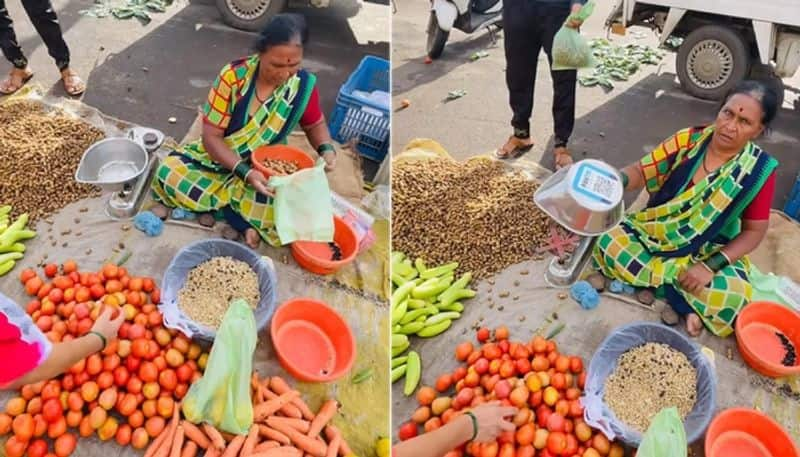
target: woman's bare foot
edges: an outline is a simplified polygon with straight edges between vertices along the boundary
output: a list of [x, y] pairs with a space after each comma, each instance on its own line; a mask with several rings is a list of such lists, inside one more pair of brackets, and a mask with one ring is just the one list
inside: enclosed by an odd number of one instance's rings
[[687, 332], [690, 336], [695, 337], [699, 336], [703, 329], [703, 325], [701, 320], [698, 315], [692, 313], [686, 316], [686, 326]]
[[528, 151], [533, 147], [534, 143], [531, 138], [519, 138], [515, 136], [511, 136], [502, 147], [495, 152], [496, 158], [503, 159], [516, 158]]
[[171, 212], [171, 209], [161, 203], [156, 202], [150, 209], [150, 211], [162, 220], [166, 220], [169, 216]]
[[34, 75], [32, 71], [27, 68], [23, 69], [13, 68], [7, 78], [0, 83], [0, 95], [12, 95], [21, 89]]
[[260, 246], [261, 238], [259, 234], [256, 230], [252, 228], [248, 228], [244, 233], [245, 240], [245, 244], [252, 249], [256, 249]]

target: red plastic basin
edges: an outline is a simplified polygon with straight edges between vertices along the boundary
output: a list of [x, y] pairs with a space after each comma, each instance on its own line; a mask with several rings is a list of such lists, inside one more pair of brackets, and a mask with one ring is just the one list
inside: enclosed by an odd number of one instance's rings
[[272, 341], [281, 365], [289, 374], [298, 380], [312, 382], [330, 382], [342, 377], [351, 369], [356, 357], [355, 339], [351, 330], [339, 313], [321, 301], [303, 297], [289, 300], [278, 308], [273, 315], [270, 328]]
[[267, 179], [276, 174], [276, 172], [267, 167], [263, 164], [263, 160], [270, 159], [293, 162], [297, 165], [299, 169], [305, 169], [314, 167], [314, 160], [302, 150], [290, 146], [282, 145], [271, 145], [258, 148], [252, 153], [252, 163], [254, 168], [262, 173]]
[[774, 378], [800, 375], [800, 360], [795, 361], [795, 366], [785, 367], [781, 362], [787, 352], [775, 332], [783, 333], [792, 343], [796, 350], [800, 350], [800, 314], [784, 306], [769, 302], [753, 302], [745, 307], [736, 320], [736, 336], [739, 350], [746, 362], [754, 369], [760, 373]]
[[[767, 452], [766, 457], [800, 457], [800, 451], [786, 431], [775, 421], [765, 414], [752, 409], [742, 408], [734, 408], [723, 411], [715, 418], [710, 425], [706, 435], [705, 446], [705, 453], [707, 457], [761, 457], [765, 449]], [[753, 449], [755, 453], [743, 453], [748, 449]]]
[[354, 260], [358, 251], [358, 240], [355, 231], [340, 217], [334, 215], [334, 242], [340, 247], [342, 257], [339, 261], [332, 260], [332, 252], [328, 243], [322, 242], [298, 241], [291, 244], [291, 251], [294, 258], [303, 268], [316, 274], [325, 275], [334, 273], [340, 268]]

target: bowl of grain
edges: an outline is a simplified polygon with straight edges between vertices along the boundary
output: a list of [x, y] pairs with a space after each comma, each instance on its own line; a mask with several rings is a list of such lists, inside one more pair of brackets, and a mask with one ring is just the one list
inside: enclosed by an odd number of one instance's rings
[[274, 266], [269, 258], [263, 257], [245, 245], [222, 239], [206, 239], [189, 244], [180, 250], [168, 266], [162, 282], [162, 299], [159, 309], [163, 313], [165, 326], [179, 330], [189, 337], [212, 341], [230, 302], [238, 298], [245, 299], [254, 311], [257, 329], [261, 330], [266, 326], [276, 307], [277, 283]]
[[712, 419], [716, 406], [716, 376], [710, 362], [700, 349], [687, 338], [669, 327], [651, 322], [636, 322], [615, 329], [602, 343], [593, 356], [588, 368], [585, 393], [581, 401], [585, 408], [585, 419], [588, 424], [602, 431], [610, 439], [618, 439], [637, 448], [652, 419], [664, 408], [676, 406], [683, 420], [688, 442], [692, 443], [701, 437]]
[[310, 156], [300, 149], [284, 145], [270, 145], [260, 147], [255, 150], [252, 155], [252, 162], [255, 169], [259, 171], [267, 178], [273, 176], [290, 175], [302, 169], [314, 168], [314, 161]]

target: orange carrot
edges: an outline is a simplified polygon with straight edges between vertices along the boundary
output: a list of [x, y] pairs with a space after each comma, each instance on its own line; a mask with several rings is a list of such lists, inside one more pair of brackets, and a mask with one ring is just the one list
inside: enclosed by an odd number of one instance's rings
[[[291, 403], [288, 403], [283, 405], [279, 411], [287, 417], [300, 419], [304, 417], [303, 416], [299, 408]], [[270, 400], [279, 398], [279, 395], [275, 393], [264, 385], [261, 391], [263, 393], [266, 400]]]
[[204, 456], [202, 457], [220, 457], [221, 453], [216, 447], [212, 446], [210, 446], [205, 452]]
[[[270, 388], [279, 395], [291, 390], [290, 386], [280, 376], [277, 376], [270, 378]], [[307, 405], [301, 397], [292, 400], [292, 404], [296, 406], [301, 412], [303, 418], [310, 421], [314, 419], [315, 415], [311, 409]]]
[[336, 426], [330, 424], [326, 426], [325, 431], [326, 436], [329, 442], [333, 440], [337, 435], [340, 437], [339, 454], [342, 457], [346, 457], [349, 455], [353, 454], [351, 449], [345, 440], [341, 432]]
[[198, 446], [195, 442], [191, 441], [187, 441], [179, 457], [196, 457], [198, 450]]
[[240, 454], [241, 457], [249, 457], [249, 455], [253, 453], [253, 450], [258, 441], [259, 437], [259, 425], [253, 424], [250, 428], [247, 436], [242, 447]]
[[275, 420], [280, 418], [274, 416], [267, 419], [267, 425], [288, 436], [291, 441], [299, 448], [315, 457], [325, 457], [327, 450], [327, 446], [322, 442], [309, 437], [298, 431], [284, 422]]
[[277, 448], [273, 448], [257, 454], [253, 454], [252, 457], [303, 457], [303, 452], [293, 447], [279, 447]]
[[184, 439], [184, 430], [182, 426], [178, 425], [174, 434], [171, 451], [168, 457], [181, 457], [181, 453], [183, 445]]
[[202, 427], [206, 434], [209, 438], [213, 447], [220, 451], [225, 450], [226, 443], [219, 431], [214, 427], [210, 424], [204, 423]]
[[260, 453], [273, 448], [281, 447], [281, 443], [272, 440], [268, 440], [261, 443], [254, 447], [254, 454]]
[[336, 400], [332, 399], [327, 401], [323, 404], [315, 418], [311, 424], [308, 432], [308, 436], [313, 438], [317, 437], [322, 430], [338, 411], [339, 404]]
[[168, 434], [167, 433], [167, 429], [164, 429], [149, 446], [144, 455], [144, 457], [153, 457], [162, 445], [166, 439]]
[[280, 417], [278, 416], [271, 416], [270, 419], [287, 425], [304, 434], [307, 434], [310, 428], [310, 422], [300, 419]]
[[173, 446], [173, 442], [180, 420], [180, 404], [176, 404], [173, 409], [173, 415], [167, 427], [161, 432], [166, 435], [163, 442], [154, 453], [152, 457], [168, 457]]
[[267, 426], [263, 425], [259, 425], [259, 434], [263, 437], [269, 440], [273, 440], [281, 444], [289, 445], [291, 442], [287, 436]]
[[182, 421], [181, 424], [184, 429], [184, 433], [185, 437], [195, 443], [199, 448], [206, 449], [210, 446], [210, 441], [206, 435], [196, 426], [187, 421]]
[[225, 450], [222, 455], [222, 457], [237, 457], [247, 436], [243, 435], [236, 435], [234, 439], [230, 442]]
[[329, 442], [326, 457], [337, 457], [338, 451], [340, 447], [341, 441], [341, 435], [337, 435]]
[[277, 398], [265, 402], [256, 406], [253, 410], [255, 421], [259, 422], [281, 409], [281, 407], [289, 403], [294, 398], [300, 395], [298, 391], [291, 391], [281, 395]]

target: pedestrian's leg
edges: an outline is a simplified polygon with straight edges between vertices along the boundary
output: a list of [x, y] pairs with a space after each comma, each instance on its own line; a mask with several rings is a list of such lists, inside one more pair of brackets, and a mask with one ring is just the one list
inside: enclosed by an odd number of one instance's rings
[[13, 93], [20, 89], [33, 75], [27, 67], [28, 62], [22, 51], [13, 28], [13, 23], [5, 4], [5, 0], [0, 0], [0, 48], [4, 56], [11, 62], [14, 67], [7, 78], [0, 83], [0, 94], [4, 95], [8, 95]]
[[543, 23], [546, 30], [543, 37], [543, 44], [550, 63], [554, 95], [552, 109], [555, 136], [554, 149], [556, 167], [560, 168], [572, 164], [572, 159], [567, 147], [568, 142], [573, 130], [575, 121], [576, 86], [577, 78], [577, 70], [552, 70], [552, 49], [554, 37], [569, 15], [569, 9], [562, 8], [557, 10], [550, 11]]
[[80, 95], [85, 89], [84, 83], [70, 67], [70, 52], [65, 40], [55, 11], [50, 0], [22, 0], [22, 4], [35, 28], [48, 48], [48, 53], [54, 60], [61, 73], [65, 89], [70, 95]]
[[523, 0], [504, 0], [503, 26], [506, 63], [506, 81], [509, 92], [509, 103], [513, 112], [512, 125], [514, 129], [514, 134], [497, 153], [498, 157], [503, 158], [515, 156], [530, 149], [533, 143], [530, 137], [530, 118], [532, 113], [536, 73], [538, 56], [541, 48], [541, 43], [538, 38], [535, 14], [535, 9], [530, 2]]

